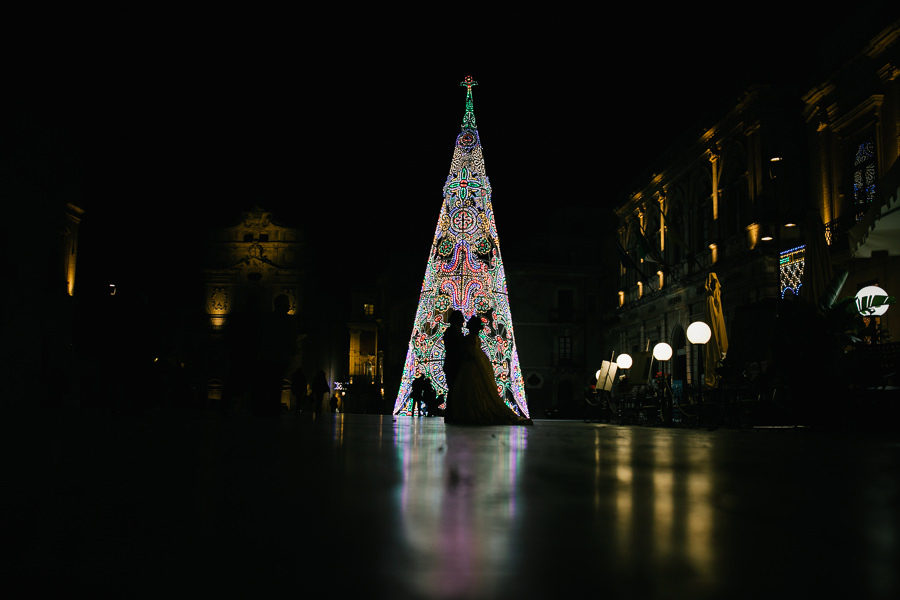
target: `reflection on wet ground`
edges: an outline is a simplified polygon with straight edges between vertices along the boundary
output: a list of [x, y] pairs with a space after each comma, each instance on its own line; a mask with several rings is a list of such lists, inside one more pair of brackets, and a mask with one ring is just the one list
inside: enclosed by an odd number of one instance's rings
[[179, 589], [263, 594], [281, 590], [312, 591], [325, 582], [329, 594], [357, 593], [376, 598], [547, 598], [584, 590], [602, 597], [699, 598], [812, 596], [820, 593], [855, 598], [893, 598], [900, 594], [900, 435], [800, 430], [696, 430], [614, 426], [576, 421], [537, 420], [533, 427], [447, 427], [441, 419], [364, 415], [290, 415], [271, 421], [203, 413], [158, 415], [112, 419], [53, 413], [34, 423], [5, 422], [4, 439], [14, 460], [3, 496], [4, 536], [14, 555], [2, 567], [6, 579], [29, 581], [49, 589], [159, 593]]

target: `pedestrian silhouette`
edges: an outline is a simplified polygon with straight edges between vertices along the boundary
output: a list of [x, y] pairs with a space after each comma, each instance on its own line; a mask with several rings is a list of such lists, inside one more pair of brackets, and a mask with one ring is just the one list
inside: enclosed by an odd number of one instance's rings
[[436, 392], [432, 399], [433, 405], [427, 408], [429, 416], [444, 416], [444, 411], [440, 408], [443, 403], [444, 405], [445, 397], [443, 394], [438, 395]]
[[295, 321], [289, 313], [290, 301], [286, 295], [282, 294], [275, 298], [273, 311], [264, 315], [261, 323], [259, 339], [259, 350], [257, 360], [257, 384], [254, 396], [254, 415], [265, 417], [279, 416], [283, 383], [291, 359], [296, 351], [298, 331]]
[[424, 378], [424, 384], [422, 387], [420, 401], [425, 411], [426, 416], [435, 416], [438, 411], [437, 395], [430, 378]]
[[259, 347], [259, 331], [262, 317], [262, 313], [257, 295], [247, 296], [245, 307], [229, 316], [226, 327], [225, 337], [230, 367], [223, 391], [225, 397], [223, 401], [228, 410], [239, 410], [244, 403], [244, 408], [251, 408], [246, 402], [251, 401], [252, 383]]
[[314, 378], [312, 386], [312, 395], [313, 411], [316, 413], [323, 412], [323, 403], [325, 400], [325, 395], [330, 392], [330, 387], [328, 384], [325, 372], [323, 370], [319, 370]]
[[419, 416], [424, 413], [431, 414], [431, 409], [428, 405], [433, 405], [435, 394], [433, 386], [430, 379], [425, 377], [420, 374], [415, 379], [412, 385], [412, 392], [411, 392], [413, 416]]
[[306, 407], [308, 383], [306, 377], [301, 368], [297, 368], [292, 374], [291, 379], [291, 385], [292, 393], [294, 396], [298, 411]]

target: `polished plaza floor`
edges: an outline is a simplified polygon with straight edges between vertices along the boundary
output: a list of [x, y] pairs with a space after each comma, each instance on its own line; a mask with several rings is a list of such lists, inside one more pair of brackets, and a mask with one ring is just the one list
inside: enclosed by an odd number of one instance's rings
[[5, 582], [57, 592], [86, 590], [95, 597], [111, 592], [121, 597], [169, 597], [211, 593], [230, 597], [439, 598], [760, 598], [783, 597], [900, 598], [900, 438], [897, 434], [799, 429], [685, 429], [618, 426], [577, 421], [536, 420], [533, 427], [466, 427], [445, 425], [442, 419], [365, 415], [286, 415], [272, 421], [207, 413], [163, 413], [113, 418], [57, 412], [35, 418], [3, 420], [6, 468], [2, 498]]

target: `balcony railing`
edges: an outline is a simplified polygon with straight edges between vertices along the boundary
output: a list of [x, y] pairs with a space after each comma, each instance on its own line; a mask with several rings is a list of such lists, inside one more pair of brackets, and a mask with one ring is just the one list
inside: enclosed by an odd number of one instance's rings
[[847, 235], [850, 225], [845, 218], [838, 218], [825, 224], [825, 237], [827, 245], [834, 247], [841, 247], [847, 245]]

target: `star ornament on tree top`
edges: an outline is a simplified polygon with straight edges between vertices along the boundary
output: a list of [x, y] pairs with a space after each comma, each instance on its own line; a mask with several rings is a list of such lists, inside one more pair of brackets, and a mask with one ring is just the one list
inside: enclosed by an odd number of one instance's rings
[[472, 93], [472, 87], [478, 84], [471, 76], [467, 76], [459, 85], [467, 87], [466, 104], [465, 102], [466, 109], [462, 127], [465, 129], [477, 129], [474, 112]]

